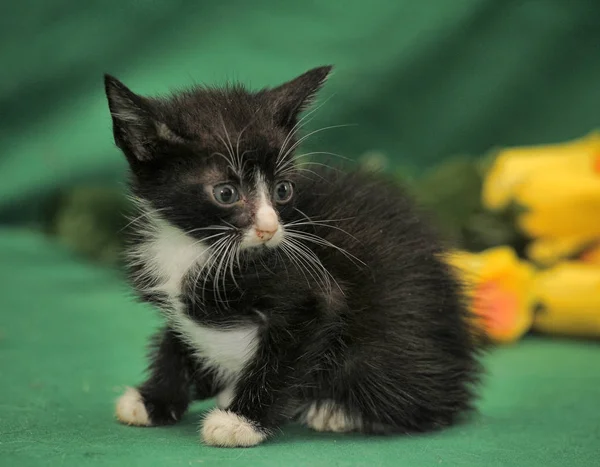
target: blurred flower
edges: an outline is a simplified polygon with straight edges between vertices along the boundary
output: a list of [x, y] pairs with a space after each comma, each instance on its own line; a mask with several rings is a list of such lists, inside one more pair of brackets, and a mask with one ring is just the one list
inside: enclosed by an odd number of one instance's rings
[[586, 264], [592, 264], [600, 266], [600, 241], [596, 241], [596, 242], [586, 249], [584, 249], [578, 257], [578, 260]]
[[[498, 152], [487, 174], [482, 191], [482, 200], [485, 207], [492, 210], [499, 210], [507, 207], [513, 199], [515, 189], [519, 186], [526, 185], [530, 180], [548, 172], [557, 173], [569, 178], [581, 175], [600, 175], [600, 132], [592, 132], [584, 137], [561, 144], [530, 146], [504, 149]], [[549, 195], [555, 192], [551, 186], [546, 186], [545, 194]]]
[[[527, 257], [537, 265], [546, 267], [551, 266], [561, 261], [575, 258], [582, 254], [587, 254], [589, 245], [596, 245], [596, 238], [594, 234], [582, 233], [584, 234], [555, 238], [541, 238], [531, 241], [526, 248]], [[600, 262], [600, 250], [596, 254], [596, 260]]]
[[579, 262], [564, 262], [553, 268], [540, 272], [537, 276], [534, 286], [535, 294], [540, 305], [534, 320], [533, 329], [544, 333], [577, 337], [600, 337], [600, 267]]
[[600, 236], [600, 176], [593, 176], [589, 174], [578, 174], [565, 170], [545, 170], [536, 174], [514, 188], [513, 195], [516, 203], [524, 208], [517, 220], [519, 226], [525, 234], [533, 238], [550, 238], [567, 237], [574, 238], [584, 233], [589, 238]]
[[491, 340], [498, 343], [505, 343], [514, 341], [518, 339], [529, 330], [532, 323], [534, 298], [533, 291], [534, 268], [529, 264], [520, 260], [511, 248], [502, 246], [490, 249], [480, 253], [471, 253], [463, 251], [452, 251], [447, 258], [448, 263], [457, 269], [465, 287], [466, 295], [477, 322]]

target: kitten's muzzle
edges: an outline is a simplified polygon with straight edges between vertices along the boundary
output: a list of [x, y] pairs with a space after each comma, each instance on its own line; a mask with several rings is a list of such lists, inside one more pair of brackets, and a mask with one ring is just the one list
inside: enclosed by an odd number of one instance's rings
[[263, 241], [267, 241], [271, 239], [275, 234], [277, 230], [278, 229], [272, 230], [262, 230], [256, 229], [255, 231], [258, 238]]

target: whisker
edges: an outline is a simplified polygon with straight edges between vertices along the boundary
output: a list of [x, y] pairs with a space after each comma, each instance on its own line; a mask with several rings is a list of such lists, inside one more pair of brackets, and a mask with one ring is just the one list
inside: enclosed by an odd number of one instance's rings
[[[204, 242], [213, 238], [217, 238], [228, 234], [228, 232], [221, 232], [195, 241], [190, 245], [185, 248], [191, 249], [200, 244]], [[141, 254], [134, 250], [129, 253], [129, 257], [133, 260], [133, 264], [140, 264], [136, 258], [143, 258], [143, 254]], [[165, 240], [169, 240], [175, 237], [186, 235], [186, 232], [175, 230], [174, 232], [164, 238]], [[196, 256], [192, 262], [192, 264], [196, 264], [196, 263], [204, 253], [204, 251]]]
[[225, 248], [222, 254], [213, 278], [213, 290], [215, 297], [219, 303], [226, 303], [227, 301], [226, 289], [224, 279], [223, 282], [223, 291], [225, 294], [225, 299], [224, 301], [221, 292], [221, 288], [219, 284], [219, 278], [221, 275], [221, 270], [223, 265], [225, 261], [228, 257], [230, 251], [233, 245], [232, 239], [229, 239]]
[[240, 262], [240, 257], [241, 249], [239, 245], [238, 246], [236, 250], [236, 261], [238, 268], [239, 272], [240, 271], [242, 270]]
[[314, 264], [319, 266], [325, 275], [324, 278], [326, 279], [328, 287], [328, 291], [331, 291], [331, 282], [329, 278], [333, 281], [342, 294], [345, 295], [343, 290], [332, 274], [327, 269], [322, 263], [316, 254], [307, 246], [300, 242], [296, 242], [297, 246], [304, 251], [307, 256], [308, 257], [312, 258]]
[[232, 224], [222, 219], [219, 220], [222, 222], [231, 229], [235, 231], [237, 231], [237, 228]]
[[314, 108], [305, 114], [294, 126], [290, 131], [286, 137], [282, 145], [277, 158], [275, 162], [279, 162], [281, 156], [286, 146], [289, 142], [292, 137], [304, 126], [312, 120], [312, 118], [303, 123], [301, 123], [311, 115], [315, 113], [330, 100], [334, 96], [332, 94], [322, 102]]
[[296, 238], [304, 240], [323, 246], [330, 247], [335, 249], [341, 253], [353, 262], [357, 262], [363, 265], [363, 266], [367, 266], [367, 264], [355, 256], [350, 253], [346, 250], [330, 242], [317, 235], [305, 232], [295, 230], [291, 229], [287, 229], [286, 234], [293, 238]]
[[[212, 276], [213, 288], [213, 292], [216, 292], [218, 289], [218, 277], [221, 263], [222, 263], [225, 256], [227, 252], [230, 247], [230, 240], [229, 237], [220, 249], [219, 254], [215, 255], [213, 267], [214, 267], [214, 271], [210, 270], [209, 276]], [[218, 297], [214, 297], [218, 299]]]
[[291, 226], [296, 226], [311, 225], [316, 226], [327, 227], [338, 230], [344, 233], [358, 242], [361, 242], [355, 236], [351, 234], [347, 231], [339, 227], [327, 224], [327, 222], [337, 222], [355, 219], [355, 216], [346, 218], [338, 219], [334, 219], [314, 220], [309, 217], [303, 212], [297, 208], [293, 208], [298, 212], [306, 218], [309, 222], [298, 221], [294, 221], [283, 225], [284, 229]]
[[312, 161], [314, 160], [299, 161], [295, 158], [291, 158], [279, 169], [278, 173], [283, 173], [287, 171], [292, 170], [297, 167], [308, 165], [315, 165], [320, 164], [325, 167], [329, 168], [334, 169], [333, 167], [329, 165], [322, 162]]
[[302, 167], [306, 165], [312, 165], [316, 166], [323, 167], [333, 170], [333, 171], [342, 172], [340, 169], [327, 164], [320, 162], [310, 161], [306, 161], [295, 165], [297, 167]]
[[[307, 223], [302, 223], [290, 224], [288, 225], [294, 226], [298, 226], [311, 225], [321, 227], [326, 227], [334, 229], [339, 231], [347, 235], [353, 239], [358, 242], [361, 242], [358, 238], [351, 234], [347, 231], [339, 227], [332, 225], [322, 223], [318, 222], [305, 222]], [[288, 224], [286, 224], [287, 228]]]
[[[309, 169], [301, 168], [297, 168], [297, 167], [293, 170], [295, 171], [297, 175], [303, 176], [305, 178], [309, 180], [314, 181], [313, 179], [308, 176], [302, 174], [297, 172], [305, 172], [313, 174], [324, 182], [329, 184], [332, 182], [326, 179], [316, 172]], [[281, 176], [288, 172], [283, 172], [285, 173], [280, 174], [280, 177]]]
[[[223, 154], [219, 152], [215, 152], [211, 154], [213, 155], [217, 155], [223, 158], [234, 173], [238, 173], [234, 162], [230, 158]], [[225, 144], [224, 140], [222, 140], [223, 144]]]
[[[192, 290], [193, 294], [192, 295], [194, 304], [197, 304], [196, 300], [195, 287], [197, 287], [197, 283], [200, 276], [208, 263], [208, 259], [206, 259], [199, 268], [198, 273], [195, 278], [191, 283]], [[223, 233], [216, 234], [205, 239], [200, 240], [194, 243], [192, 246], [196, 245], [202, 242], [211, 238], [221, 237], [227, 235], [227, 232], [221, 232]], [[196, 264], [197, 260], [207, 252], [203, 251], [202, 253], [196, 256], [192, 262], [192, 264]], [[227, 238], [222, 238], [217, 240], [213, 246], [214, 247], [222, 243]]]
[[[342, 174], [342, 170], [332, 166], [323, 163], [315, 162], [304, 162], [300, 164], [296, 164], [291, 162], [283, 169], [275, 174], [279, 177], [284, 177], [290, 173], [295, 173], [305, 171], [309, 171], [317, 175], [317, 173], [303, 167], [309, 165], [323, 167]], [[320, 179], [331, 185], [331, 180], [326, 179], [320, 175], [318, 175]]]
[[228, 141], [229, 141], [229, 145], [226, 144], [225, 141], [222, 136], [217, 134], [216, 136], [218, 136], [223, 143], [227, 150], [230, 156], [234, 156], [233, 150], [227, 129], [224, 120], [222, 113], [219, 113], [220, 121], [221, 119], [221, 124]]
[[297, 140], [286, 152], [282, 157], [281, 160], [285, 160], [286, 157], [303, 142], [311, 136], [318, 133], [328, 130], [338, 128], [342, 128], [352, 126], [357, 126], [354, 124], [343, 124], [339, 125], [334, 125], [321, 128], [313, 131], [305, 135]]
[[[232, 249], [232, 253], [230, 256], [229, 265], [229, 269], [231, 277], [235, 286], [238, 290], [242, 290], [241, 289], [235, 277], [234, 270], [234, 258], [240, 259], [238, 255], [240, 247], [236, 244], [234, 244], [234, 248]], [[241, 270], [241, 267], [239, 267], [239, 260], [238, 261], [238, 270]]]
[[244, 151], [240, 156], [239, 147], [241, 138], [244, 133], [250, 126], [253, 123], [256, 116], [260, 109], [260, 106], [255, 112], [253, 116], [248, 123], [238, 134], [236, 144], [235, 153], [237, 157], [237, 164], [240, 169], [240, 173], [243, 173], [243, 167], [242, 160], [244, 156], [248, 151]]
[[204, 279], [202, 287], [202, 302], [206, 301], [205, 300], [206, 283], [215, 262], [215, 257], [219, 255], [223, 247], [227, 245], [228, 238], [224, 237], [216, 241], [212, 246], [212, 254], [208, 257], [199, 270], [195, 278], [194, 283], [196, 286], [202, 275], [204, 275]]
[[137, 224], [139, 221], [145, 217], [167, 210], [171, 209], [167, 207], [156, 209], [152, 209], [148, 210], [148, 209], [149, 208], [145, 207], [143, 208], [139, 208], [145, 211], [140, 215], [136, 217], [129, 222], [123, 227], [118, 231], [122, 232], [133, 224]]
[[[288, 170], [293, 170], [296, 166], [300, 165], [298, 162], [299, 160], [312, 155], [322, 154], [335, 156], [341, 159], [346, 160], [352, 162], [352, 159], [345, 157], [335, 153], [327, 152], [322, 152], [316, 151], [302, 154], [291, 157], [284, 161], [280, 164], [279, 168], [276, 169], [278, 174], [282, 174], [287, 173]], [[314, 161], [303, 161], [302, 164], [308, 164], [321, 165], [330, 169], [340, 171], [334, 167], [320, 162], [318, 163]]]
[[337, 283], [333, 277], [329, 272], [322, 264], [316, 256], [312, 254], [310, 249], [306, 248], [300, 243], [297, 244], [299, 256], [306, 258], [305, 261], [310, 264], [312, 268], [314, 268], [322, 279], [322, 284], [320, 287], [322, 291], [326, 294], [331, 294], [333, 288], [332, 283], [330, 279], [333, 279], [333, 281], [338, 287], [340, 291], [342, 290]]
[[[292, 262], [296, 268], [304, 277], [307, 283], [308, 287], [311, 287], [312, 285], [308, 277], [304, 271], [305, 268], [297, 261], [293, 252], [289, 247], [285, 239], [280, 245], [281, 250], [288, 258]], [[314, 280], [318, 283], [317, 279], [311, 274]]]
[[[299, 242], [294, 241], [287, 237], [287, 246], [297, 254], [297, 259], [305, 264], [307, 272], [311, 275], [317, 284], [322, 289], [324, 293], [328, 293], [331, 289], [331, 284], [327, 276], [328, 272], [315, 254]], [[321, 284], [314, 274], [322, 276], [322, 282]], [[319, 271], [321, 271], [326, 274], [320, 274]]]
[[[223, 119], [222, 114], [220, 114], [222, 126], [229, 145], [228, 147], [226, 144], [229, 153], [231, 156], [234, 161], [235, 159], [235, 154], [233, 146], [226, 126]], [[239, 170], [239, 165], [238, 168]]]
[[217, 225], [212, 226], [199, 228], [195, 228], [185, 232], [185, 233], [189, 235], [189, 234], [200, 231], [213, 230], [220, 230], [229, 231], [234, 230], [230, 227], [221, 226]]
[[279, 249], [276, 249], [275, 252], [277, 263], [276, 263], [277, 265], [280, 260], [286, 272], [286, 275], [289, 279], [289, 271], [288, 271], [286, 263], [281, 255], [281, 253]]
[[191, 245], [190, 244], [190, 248], [209, 240], [227, 235], [228, 235], [228, 232], [222, 232], [217, 234], [216, 234], [200, 239], [196, 241]]
[[[315, 219], [311, 218], [305, 213], [299, 209], [294, 207], [294, 211], [295, 210], [305, 217], [305, 218], [311, 222], [319, 222], [323, 223], [328, 222], [339, 222], [343, 221], [356, 219], [356, 216], [334, 219], [321, 219], [317, 218]], [[297, 221], [293, 221], [286, 224], [284, 226], [300, 224], [300, 223], [304, 222], [303, 220], [299, 220]]]
[[297, 160], [299, 159], [313, 155], [328, 155], [340, 158], [341, 159], [352, 162], [352, 159], [341, 155], [336, 153], [320, 151], [315, 151], [313, 152], [305, 153], [298, 155], [297, 155], [293, 158]]
[[284, 161], [283, 153], [286, 149], [287, 145], [291, 140], [298, 132], [301, 129], [307, 124], [311, 122], [312, 118], [303, 123], [303, 122], [310, 114], [310, 113], [301, 118], [288, 133], [281, 146], [280, 150], [276, 159], [276, 167], [278, 167], [280, 163]]

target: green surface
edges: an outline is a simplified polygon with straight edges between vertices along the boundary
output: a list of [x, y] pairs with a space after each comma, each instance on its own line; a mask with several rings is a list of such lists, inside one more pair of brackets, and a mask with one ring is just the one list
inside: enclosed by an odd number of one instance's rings
[[[61, 251], [39, 236], [20, 230], [0, 232], [0, 280], [4, 288], [0, 329], [0, 465], [13, 466], [42, 465], [103, 465], [186, 466], [191, 465], [314, 466], [421, 466], [440, 465], [463, 466], [596, 466], [600, 444], [600, 424], [597, 410], [600, 393], [600, 349], [597, 344], [530, 338], [513, 347], [499, 349], [488, 358], [489, 375], [480, 408], [481, 414], [471, 422], [434, 435], [391, 438], [367, 438], [356, 435], [321, 435], [300, 427], [285, 427], [282, 434], [266, 444], [252, 449], [234, 450], [204, 447], [199, 440], [198, 421], [208, 404], [197, 404], [180, 425], [166, 428], [133, 428], [119, 425], [113, 418], [113, 403], [124, 385], [138, 382], [142, 374], [145, 340], [158, 321], [149, 308], [132, 302], [116, 272], [92, 267]], [[16, 275], [13, 265], [20, 264]]]
[[502, 465], [585, 466], [598, 465], [599, 440], [600, 354], [597, 344], [531, 338], [513, 347], [500, 349], [488, 359], [490, 374], [481, 406], [482, 415], [472, 423], [436, 435], [388, 439], [317, 435], [300, 428], [290, 428], [269, 444], [247, 451], [202, 448], [196, 431], [202, 405], [179, 426], [166, 429], [136, 429], [119, 426], [112, 418], [112, 405], [122, 385], [138, 382], [142, 375], [145, 338], [158, 322], [152, 312], [130, 301], [126, 287], [116, 273], [84, 262], [24, 227], [39, 225], [52, 192], [79, 183], [121, 183], [126, 165], [112, 143], [109, 117], [102, 87], [103, 72], [115, 74], [135, 90], [144, 93], [160, 93], [194, 82], [220, 83], [225, 79], [239, 79], [256, 88], [281, 82], [313, 66], [332, 62], [337, 68], [321, 97], [328, 99], [308, 128], [350, 123], [359, 126], [320, 133], [311, 146], [355, 158], [370, 150], [385, 152], [395, 164], [424, 168], [455, 153], [481, 154], [494, 146], [554, 142], [580, 136], [600, 126], [600, 3], [596, 0], [557, 1], [489, 0], [371, 0], [280, 2], [274, 1], [156, 0], [2, 2], [0, 9], [0, 224], [0, 404], [0, 464], [10, 466], [41, 465], [270, 465], [274, 466], [421, 465], [484, 466]]

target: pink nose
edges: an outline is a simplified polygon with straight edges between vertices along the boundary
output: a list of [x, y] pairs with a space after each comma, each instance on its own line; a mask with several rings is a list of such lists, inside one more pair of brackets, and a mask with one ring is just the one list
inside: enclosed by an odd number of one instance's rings
[[256, 214], [254, 227], [257, 236], [261, 241], [265, 242], [271, 239], [275, 234], [279, 226], [278, 217], [275, 211], [271, 206], [264, 204], [258, 210]]
[[274, 235], [276, 231], [277, 230], [260, 230], [256, 229], [256, 233], [257, 237], [263, 241], [267, 241], [271, 239]]

